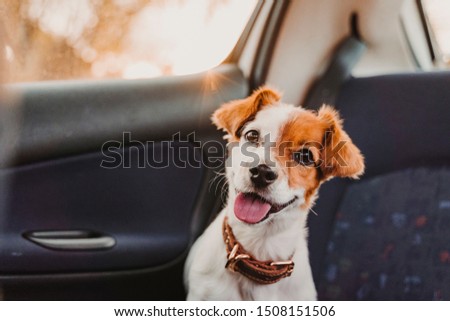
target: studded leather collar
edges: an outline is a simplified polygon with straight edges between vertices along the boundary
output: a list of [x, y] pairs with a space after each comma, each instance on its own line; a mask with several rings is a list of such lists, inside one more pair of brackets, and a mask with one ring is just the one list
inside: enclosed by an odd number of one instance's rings
[[228, 223], [228, 218], [225, 216], [223, 223], [223, 236], [226, 247], [227, 257], [227, 262], [225, 268], [229, 269], [230, 271], [237, 272], [251, 280], [260, 284], [272, 284], [277, 282], [284, 278], [288, 277], [292, 274], [294, 267], [294, 262], [290, 260], [288, 261], [260, 261], [256, 259], [246, 251], [236, 239], [231, 228]]

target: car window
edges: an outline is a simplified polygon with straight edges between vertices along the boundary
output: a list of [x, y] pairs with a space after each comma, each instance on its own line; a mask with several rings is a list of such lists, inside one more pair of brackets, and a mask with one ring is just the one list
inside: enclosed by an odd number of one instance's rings
[[208, 69], [220, 63], [230, 52], [246, 24], [256, 4], [256, 0], [79, 0], [2, 0], [0, 7], [0, 28], [3, 29], [4, 52], [7, 62], [6, 82], [17, 82], [68, 79], [142, 78], [193, 73]]
[[447, 68], [450, 68], [450, 0], [422, 0], [423, 9], [429, 31], [434, 53], [436, 58], [436, 63], [440, 66]]

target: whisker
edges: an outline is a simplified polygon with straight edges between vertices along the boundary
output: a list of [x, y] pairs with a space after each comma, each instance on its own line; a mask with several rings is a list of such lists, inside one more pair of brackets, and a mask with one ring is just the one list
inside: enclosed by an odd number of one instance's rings
[[219, 178], [217, 182], [215, 187], [215, 191], [214, 194], [217, 195], [218, 189], [219, 187], [222, 183], [224, 179], [223, 175], [222, 177]]
[[225, 179], [226, 181], [226, 173], [224, 172], [215, 172], [216, 176], [210, 181], [209, 191], [211, 192], [211, 189], [213, 185], [215, 185], [214, 192], [215, 195], [217, 195], [219, 186], [222, 186], [221, 191], [221, 198], [223, 201], [222, 197], [224, 182]]
[[208, 191], [211, 192], [211, 189], [214, 184], [215, 183], [219, 184], [220, 183], [220, 179], [225, 176], [225, 172], [216, 171], [213, 173], [217, 174], [210, 180], [209, 185]]
[[227, 191], [227, 184], [223, 184], [221, 188], [221, 199], [222, 203], [226, 203]]
[[312, 212], [314, 213], [312, 214], [316, 214], [314, 215], [318, 216], [320, 215], [316, 212], [310, 207], [307, 208]]

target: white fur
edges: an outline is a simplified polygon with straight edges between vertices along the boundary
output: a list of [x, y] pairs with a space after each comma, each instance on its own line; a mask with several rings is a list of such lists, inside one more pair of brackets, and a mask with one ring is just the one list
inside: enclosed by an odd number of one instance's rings
[[[238, 148], [234, 148], [231, 153], [232, 161], [231, 166], [227, 168], [227, 176], [229, 184], [229, 192], [227, 205], [192, 247], [185, 266], [185, 281], [188, 292], [187, 300], [316, 300], [316, 292], [309, 263], [307, 243], [306, 218], [309, 211], [302, 211], [299, 206], [305, 203], [303, 188], [293, 189], [289, 187], [287, 175], [281, 175], [267, 190], [263, 196], [270, 201], [279, 204], [287, 203], [297, 196], [296, 201], [280, 212], [272, 215], [265, 221], [252, 225], [241, 222], [234, 214], [234, 203], [236, 196], [236, 190], [243, 192], [252, 192], [252, 186], [249, 174], [249, 168], [241, 166], [241, 162], [252, 160], [240, 152], [240, 148], [245, 143], [243, 134]], [[291, 258], [296, 265], [291, 276], [271, 285], [264, 285], [258, 284], [244, 277], [238, 273], [225, 269], [227, 255], [222, 235], [222, 224], [225, 216], [228, 216], [228, 220], [236, 238], [246, 250], [259, 260], [285, 261]], [[301, 112], [301, 108], [281, 104], [258, 112], [254, 120], [245, 125], [243, 131], [244, 135], [248, 130], [254, 129], [259, 131], [262, 140], [269, 133], [271, 141], [275, 142], [279, 134], [279, 130], [290, 118], [293, 112]], [[261, 144], [252, 148], [253, 152], [260, 156], [260, 164], [267, 163], [264, 157], [264, 148]], [[284, 171], [283, 167], [275, 160], [273, 148], [270, 159], [276, 163], [272, 167], [276, 172]]]

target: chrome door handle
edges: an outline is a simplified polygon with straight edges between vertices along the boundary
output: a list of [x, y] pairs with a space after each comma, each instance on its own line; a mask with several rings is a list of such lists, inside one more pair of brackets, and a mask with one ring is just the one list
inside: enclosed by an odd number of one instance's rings
[[27, 239], [43, 247], [55, 250], [79, 250], [83, 251], [90, 250], [103, 250], [111, 248], [117, 243], [114, 238], [110, 236], [95, 232], [83, 230], [52, 230], [50, 231], [34, 231], [25, 233], [23, 236]]

